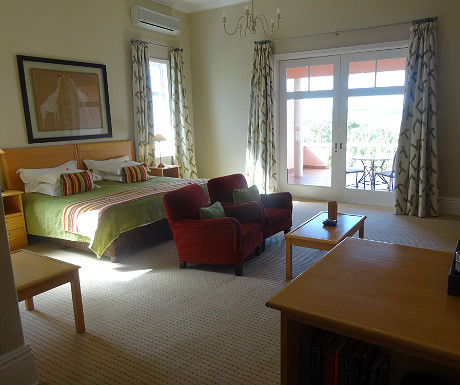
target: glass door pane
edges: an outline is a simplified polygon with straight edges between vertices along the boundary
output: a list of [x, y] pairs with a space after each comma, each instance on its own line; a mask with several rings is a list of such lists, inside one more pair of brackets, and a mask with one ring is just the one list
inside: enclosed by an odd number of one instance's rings
[[287, 156], [288, 184], [294, 184], [314, 186], [331, 187], [332, 136], [332, 121], [333, 97], [325, 98], [308, 98], [291, 100], [287, 100]]
[[392, 170], [394, 155], [396, 151], [400, 128], [403, 104], [403, 95], [380, 95], [376, 96], [357, 96], [348, 98], [347, 145], [346, 157], [347, 171], [346, 188], [389, 191], [388, 177], [379, 172]]
[[364, 50], [348, 53], [328, 54], [324, 56], [299, 57], [280, 61], [278, 77], [279, 81], [279, 147], [280, 189], [296, 196], [324, 200], [336, 200], [340, 202], [355, 202], [391, 206], [393, 195], [393, 161], [400, 129], [404, 93], [406, 48], [392, 48], [386, 49]]

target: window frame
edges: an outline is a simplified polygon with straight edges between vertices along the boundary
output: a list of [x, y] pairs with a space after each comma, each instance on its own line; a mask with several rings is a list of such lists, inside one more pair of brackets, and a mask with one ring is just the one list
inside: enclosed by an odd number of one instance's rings
[[[318, 188], [314, 187], [307, 189], [300, 185], [291, 185], [287, 183], [286, 167], [286, 128], [281, 129], [281, 123], [284, 119], [281, 115], [286, 108], [280, 104], [285, 100], [282, 82], [284, 81], [281, 72], [287, 61], [320, 59], [331, 56], [337, 56], [344, 57], [351, 54], [363, 54], [363, 57], [372, 59], [373, 53], [378, 55], [378, 60], [386, 58], [381, 56], [382, 51], [395, 51], [402, 48], [406, 53], [402, 56], [407, 57], [408, 41], [400, 41], [320, 50], [308, 51], [274, 55], [274, 83], [275, 105], [274, 104], [276, 139], [278, 144], [276, 153], [277, 161], [277, 170], [279, 177], [281, 191], [288, 191], [297, 196], [301, 197], [318, 199], [339, 200], [345, 202], [357, 202], [374, 204], [376, 199], [380, 199], [379, 205], [392, 206], [392, 197], [374, 197], [370, 198], [361, 196], [361, 191], [358, 191], [359, 198], [351, 196], [346, 189], [334, 188]], [[375, 87], [371, 88], [348, 89], [348, 70], [344, 73], [342, 60], [340, 66], [339, 108], [333, 112], [338, 113], [340, 122], [346, 121], [346, 101], [350, 96], [371, 94], [390, 95], [404, 91], [404, 86]], [[334, 143], [346, 143], [346, 130], [339, 129], [339, 136], [332, 139]], [[308, 92], [294, 92], [298, 96], [312, 94], [320, 96], [324, 91], [313, 91]], [[336, 163], [345, 164], [345, 151], [340, 151]], [[340, 185], [345, 184], [340, 181]]]

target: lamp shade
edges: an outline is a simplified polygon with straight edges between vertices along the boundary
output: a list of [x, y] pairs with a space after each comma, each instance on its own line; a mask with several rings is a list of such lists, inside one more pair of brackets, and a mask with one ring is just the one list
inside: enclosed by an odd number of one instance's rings
[[166, 138], [161, 134], [156, 134], [153, 138], [154, 141], [166, 141]]

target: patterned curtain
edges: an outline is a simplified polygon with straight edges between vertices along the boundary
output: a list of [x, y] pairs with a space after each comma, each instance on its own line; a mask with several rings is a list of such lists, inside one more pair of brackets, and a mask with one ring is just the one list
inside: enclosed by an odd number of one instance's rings
[[396, 158], [394, 208], [394, 214], [417, 215], [421, 217], [439, 215], [438, 160], [437, 137], [437, 110], [436, 106], [437, 92], [436, 47], [436, 18], [414, 21], [410, 29], [410, 39], [409, 54], [406, 66], [406, 86], [404, 100], [403, 114]]
[[183, 53], [183, 49], [173, 49], [171, 52], [171, 75], [172, 123], [175, 133], [176, 152], [175, 156], [177, 164], [180, 165], [180, 175], [182, 178], [193, 179], [198, 177], [196, 165], [192, 128], [190, 123], [186, 95]]
[[267, 193], [276, 192], [278, 188], [276, 169], [275, 148], [275, 140], [274, 119], [273, 112], [274, 108], [273, 101], [273, 78], [274, 80], [273, 68], [272, 47], [270, 41], [255, 42], [251, 88], [249, 119], [247, 148], [246, 157], [246, 175], [249, 185], [256, 184], [260, 191]]
[[135, 148], [138, 161], [144, 163], [148, 166], [153, 166], [155, 162], [155, 148], [153, 138], [154, 134], [153, 129], [153, 116], [151, 86], [149, 64], [148, 45], [146, 42], [134, 41], [132, 43], [133, 89], [134, 125]]

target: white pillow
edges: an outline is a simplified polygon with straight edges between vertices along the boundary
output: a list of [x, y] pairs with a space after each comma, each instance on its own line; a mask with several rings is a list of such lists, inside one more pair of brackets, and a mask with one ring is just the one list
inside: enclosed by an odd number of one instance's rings
[[36, 192], [48, 195], [55, 196], [62, 196], [62, 188], [60, 176], [62, 174], [69, 173], [82, 172], [83, 170], [76, 169], [74, 170], [69, 170], [67, 169], [62, 171], [54, 171], [39, 175], [34, 179], [27, 183], [25, 183], [25, 192]]
[[89, 169], [93, 170], [93, 173], [97, 172], [100, 168], [106, 165], [119, 162], [128, 161], [130, 160], [129, 156], [126, 155], [121, 157], [112, 159], [99, 161], [87, 159], [83, 161], [87, 167]]
[[25, 184], [25, 193], [34, 192], [52, 196], [61, 196], [62, 194], [62, 187], [60, 183], [53, 184], [47, 183], [38, 183], [31, 186], [30, 184]]
[[31, 169], [20, 169], [16, 171], [19, 173], [21, 179], [24, 183], [28, 183], [40, 177], [41, 175], [50, 173], [51, 172], [59, 172], [58, 176], [65, 171], [72, 171], [77, 170], [77, 160], [72, 160], [67, 162], [60, 166], [53, 168]]
[[103, 180], [109, 181], [113, 181], [122, 182], [123, 180], [123, 176], [121, 175], [105, 174], [100, 178]]
[[74, 168], [76, 169], [67, 169], [63, 170], [53, 171], [38, 175], [36, 178], [31, 179], [28, 183], [28, 184], [39, 183], [47, 183], [54, 184], [58, 181], [60, 180], [60, 175], [66, 173], [72, 173], [81, 172], [85, 170], [81, 170]]
[[103, 179], [101, 175], [95, 174], [93, 172], [93, 181], [102, 181]]
[[124, 161], [120, 162], [112, 163], [104, 165], [103, 165], [99, 167], [99, 171], [102, 171], [104, 176], [108, 174], [113, 175], [121, 175], [123, 167], [130, 166], [140, 165], [141, 163], [134, 161]]

